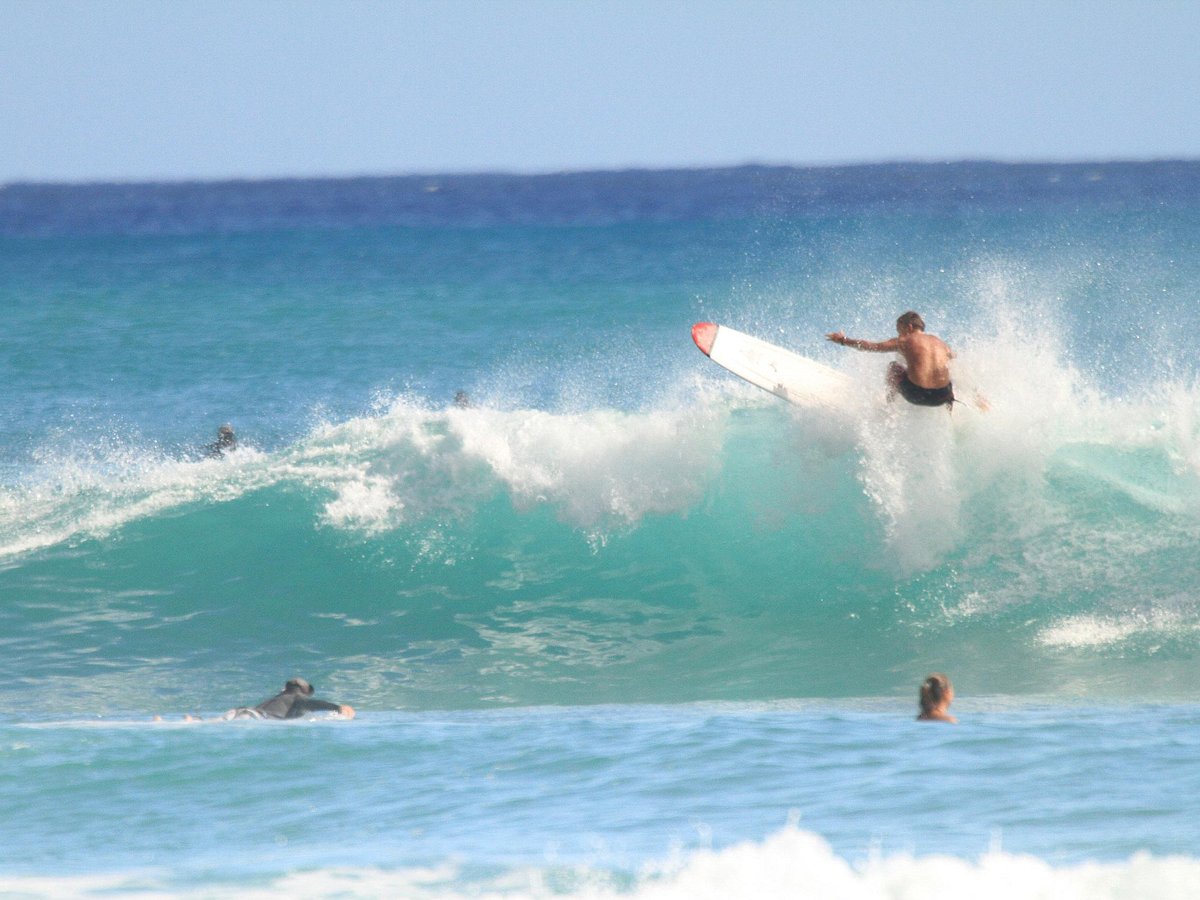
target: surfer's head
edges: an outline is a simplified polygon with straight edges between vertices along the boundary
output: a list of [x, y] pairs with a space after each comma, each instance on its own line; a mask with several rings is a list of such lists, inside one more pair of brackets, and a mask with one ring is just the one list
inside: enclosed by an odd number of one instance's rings
[[928, 714], [944, 706], [948, 706], [953, 699], [954, 694], [952, 684], [946, 675], [941, 673], [933, 673], [927, 677], [920, 687], [919, 696], [919, 703], [922, 714]]
[[314, 692], [314, 688], [305, 679], [299, 678], [292, 678], [286, 682], [284, 690], [289, 693], [299, 693], [306, 696], [311, 696]]
[[925, 332], [925, 324], [921, 316], [917, 312], [909, 310], [903, 313], [896, 321], [896, 330], [899, 335], [903, 335], [915, 331]]

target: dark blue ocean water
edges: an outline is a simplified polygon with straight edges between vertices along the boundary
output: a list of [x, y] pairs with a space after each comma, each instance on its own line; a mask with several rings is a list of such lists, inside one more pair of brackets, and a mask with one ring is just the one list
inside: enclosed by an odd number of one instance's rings
[[[813, 895], [898, 896], [1022, 886], [1023, 893], [1165, 896], [1196, 877], [1195, 780], [1200, 492], [1195, 335], [1200, 284], [1200, 162], [1054, 165], [950, 164], [140, 185], [10, 185], [0, 188], [0, 354], [8, 383], [0, 416], [0, 802], [0, 883], [33, 894], [102, 892], [495, 895], [791, 896], [819, 873]], [[955, 381], [986, 393], [992, 411], [965, 421], [934, 421], [879, 402], [862, 417], [791, 408], [714, 367], [689, 340], [693, 321], [729, 324], [845, 370], [871, 391], [888, 359], [828, 345], [828, 330], [881, 339], [910, 307], [957, 350]], [[281, 725], [209, 722], [226, 708], [263, 699], [296, 674], [359, 711], [357, 719]], [[934, 669], [955, 679], [959, 727], [915, 726], [915, 687]], [[202, 450], [227, 421], [241, 438], [235, 454], [207, 460]]]

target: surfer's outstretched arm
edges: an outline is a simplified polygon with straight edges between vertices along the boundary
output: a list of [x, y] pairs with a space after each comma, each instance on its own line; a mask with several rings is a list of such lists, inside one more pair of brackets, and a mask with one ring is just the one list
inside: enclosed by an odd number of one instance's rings
[[839, 331], [825, 335], [828, 341], [855, 349], [872, 352], [899, 352], [901, 349], [899, 337], [880, 342], [849, 338]]

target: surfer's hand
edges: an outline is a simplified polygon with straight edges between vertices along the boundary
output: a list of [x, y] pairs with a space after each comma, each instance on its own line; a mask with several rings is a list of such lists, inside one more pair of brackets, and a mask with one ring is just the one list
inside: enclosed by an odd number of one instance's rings
[[838, 344], [845, 345], [846, 341], [846, 338], [843, 332], [837, 331], [826, 335], [827, 340]]
[[339, 706], [339, 714], [348, 719], [353, 719], [355, 716], [355, 710], [350, 706], [344, 704]]

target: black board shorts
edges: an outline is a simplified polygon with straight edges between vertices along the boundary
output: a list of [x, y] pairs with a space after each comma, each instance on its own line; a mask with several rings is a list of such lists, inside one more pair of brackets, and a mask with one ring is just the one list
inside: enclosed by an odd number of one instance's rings
[[954, 404], [954, 397], [952, 384], [948, 384], [942, 387], [933, 389], [920, 387], [912, 383], [905, 374], [897, 383], [897, 388], [900, 394], [911, 404], [928, 407], [947, 406]]

